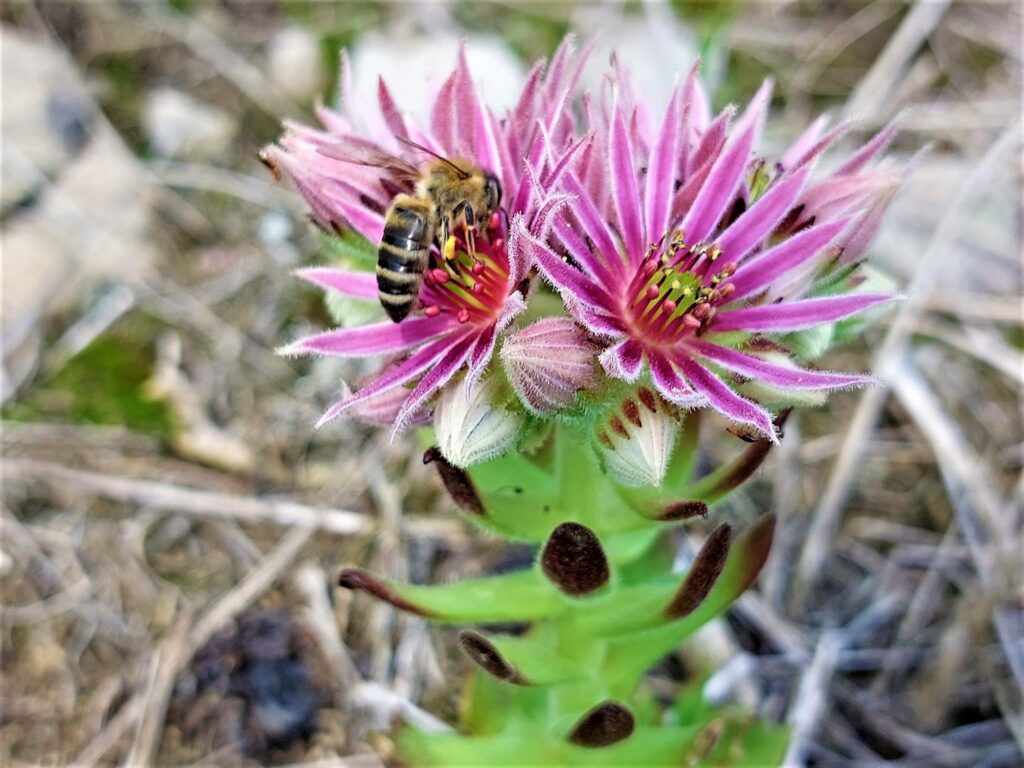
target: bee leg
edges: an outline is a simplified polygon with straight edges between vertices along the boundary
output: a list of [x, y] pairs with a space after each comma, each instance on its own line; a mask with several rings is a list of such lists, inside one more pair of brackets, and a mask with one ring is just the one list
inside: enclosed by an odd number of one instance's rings
[[468, 202], [464, 202], [461, 208], [467, 245], [470, 255], [474, 257], [476, 252], [475, 245], [476, 221], [472, 206]]

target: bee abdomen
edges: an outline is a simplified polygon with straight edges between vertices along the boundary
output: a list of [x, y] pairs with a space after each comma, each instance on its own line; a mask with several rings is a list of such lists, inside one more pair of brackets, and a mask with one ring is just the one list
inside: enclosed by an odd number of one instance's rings
[[429, 259], [428, 248], [427, 216], [429, 209], [418, 201], [409, 199], [408, 202], [396, 203], [388, 213], [384, 231], [378, 251], [378, 260], [376, 270], [379, 299], [389, 317], [398, 323], [408, 315], [418, 294], [421, 280]]

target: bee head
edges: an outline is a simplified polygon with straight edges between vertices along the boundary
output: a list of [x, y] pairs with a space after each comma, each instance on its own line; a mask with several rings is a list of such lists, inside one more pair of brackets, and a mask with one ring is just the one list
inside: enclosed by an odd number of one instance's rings
[[485, 175], [485, 187], [484, 191], [486, 207], [489, 212], [493, 212], [497, 211], [501, 202], [502, 192], [500, 183], [496, 176], [489, 173]]

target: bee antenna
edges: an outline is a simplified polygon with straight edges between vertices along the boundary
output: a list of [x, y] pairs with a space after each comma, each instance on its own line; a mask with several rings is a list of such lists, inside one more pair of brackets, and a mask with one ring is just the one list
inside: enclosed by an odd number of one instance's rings
[[459, 174], [461, 179], [467, 179], [471, 175], [457, 166], [449, 159], [424, 146], [404, 137], [395, 135], [395, 138], [402, 143], [412, 148], [432, 156], [445, 163]]

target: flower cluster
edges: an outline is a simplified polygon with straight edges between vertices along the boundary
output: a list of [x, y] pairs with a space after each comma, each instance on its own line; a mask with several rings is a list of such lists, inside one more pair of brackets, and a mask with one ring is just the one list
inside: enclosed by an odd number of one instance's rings
[[[289, 124], [279, 144], [265, 149], [264, 160], [289, 176], [309, 204], [314, 222], [330, 232], [357, 232], [373, 252], [385, 229], [385, 212], [396, 195], [414, 189], [399, 169], [425, 162], [421, 152], [465, 160], [496, 176], [505, 192], [501, 213], [455, 232], [451, 242], [435, 243], [411, 315], [402, 321], [339, 328], [293, 342], [284, 353], [386, 358], [377, 374], [327, 409], [321, 424], [344, 414], [391, 422], [396, 430], [433, 419], [443, 453], [455, 465], [475, 464], [508, 449], [538, 421], [555, 416], [591, 424], [595, 450], [612, 473], [628, 484], [659, 483], [678, 430], [676, 420], [684, 410], [706, 408], [775, 441], [772, 413], [795, 390], [825, 390], [869, 384], [868, 376], [811, 369], [798, 353], [800, 333], [841, 322], [894, 298], [862, 290], [858, 266], [901, 177], [876, 161], [896, 134], [890, 126], [829, 173], [815, 174], [818, 159], [846, 130], [817, 121], [775, 160], [756, 150], [773, 89], [766, 82], [743, 111], [712, 112], [695, 67], [678, 85], [658, 121], [616, 63], [599, 95], [577, 93], [583, 59], [566, 40], [549, 63], [533, 67], [516, 107], [498, 118], [477, 93], [463, 55], [436, 95], [429, 125], [416, 125], [400, 111], [381, 80], [377, 105], [359, 104], [343, 64], [340, 110], [318, 108], [321, 130]], [[377, 301], [377, 281], [371, 272], [319, 266], [299, 272], [304, 279], [352, 300]]]

